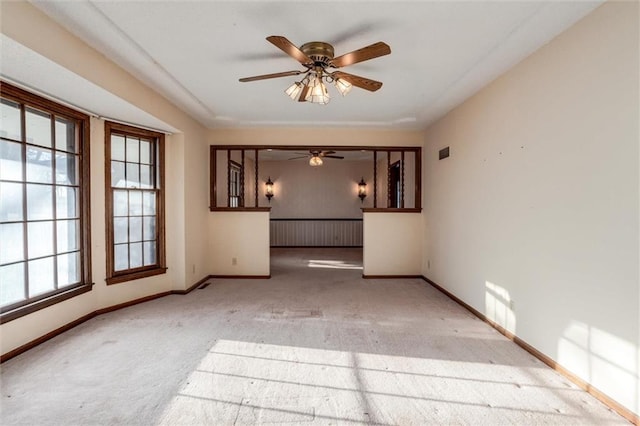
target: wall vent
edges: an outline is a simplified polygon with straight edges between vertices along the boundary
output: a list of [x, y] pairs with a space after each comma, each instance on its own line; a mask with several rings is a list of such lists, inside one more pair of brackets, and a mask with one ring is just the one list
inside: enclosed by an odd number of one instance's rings
[[450, 155], [450, 151], [449, 147], [448, 147], [441, 149], [439, 152], [439, 160], [441, 160], [449, 157]]

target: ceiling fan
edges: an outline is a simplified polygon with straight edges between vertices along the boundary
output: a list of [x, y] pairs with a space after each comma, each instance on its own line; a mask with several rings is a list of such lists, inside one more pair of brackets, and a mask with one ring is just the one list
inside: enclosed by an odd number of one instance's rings
[[321, 166], [323, 163], [323, 158], [344, 159], [343, 156], [332, 155], [337, 153], [334, 151], [328, 151], [314, 150], [310, 150], [309, 153], [294, 153], [300, 156], [290, 158], [287, 160], [295, 160], [305, 158], [309, 158], [309, 165], [314, 166]]
[[330, 99], [327, 89], [323, 82], [333, 83], [339, 92], [344, 96], [355, 86], [372, 92], [376, 91], [382, 87], [382, 83], [374, 80], [337, 70], [343, 67], [386, 55], [392, 53], [390, 48], [385, 42], [378, 42], [334, 58], [334, 47], [330, 43], [316, 41], [303, 44], [300, 49], [283, 36], [268, 36], [266, 40], [274, 45], [299, 62], [305, 69], [248, 77], [239, 79], [240, 82], [247, 82], [305, 74], [303, 78], [290, 86], [285, 92], [291, 99], [302, 102], [307, 101], [318, 104], [327, 104]]

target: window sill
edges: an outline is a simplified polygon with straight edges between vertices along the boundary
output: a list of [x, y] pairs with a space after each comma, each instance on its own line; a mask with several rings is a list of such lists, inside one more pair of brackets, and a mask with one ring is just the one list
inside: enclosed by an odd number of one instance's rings
[[270, 212], [272, 207], [210, 207], [210, 211], [215, 211], [236, 212]]
[[148, 277], [162, 274], [166, 273], [168, 268], [164, 267], [152, 267], [154, 268], [139, 270], [135, 271], [112, 276], [105, 279], [107, 285], [111, 285], [144, 278]]
[[83, 284], [77, 287], [75, 287], [61, 293], [53, 295], [44, 299], [11, 310], [0, 314], [0, 325], [35, 312], [87, 292], [91, 291], [93, 283], [90, 284]]
[[420, 208], [362, 208], [363, 213], [421, 213], [422, 209]]

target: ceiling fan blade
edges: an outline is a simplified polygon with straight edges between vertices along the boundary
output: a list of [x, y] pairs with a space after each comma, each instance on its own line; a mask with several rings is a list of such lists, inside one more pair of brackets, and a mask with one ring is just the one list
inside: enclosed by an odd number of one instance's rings
[[321, 155], [325, 156], [327, 155], [334, 154], [337, 152], [335, 151], [323, 151], [322, 150]]
[[265, 39], [283, 51], [287, 54], [295, 59], [303, 65], [308, 66], [312, 66], [315, 62], [310, 58], [297, 47], [286, 38], [282, 36], [270, 36]]
[[345, 80], [353, 85], [372, 92], [379, 90], [384, 83], [373, 80], [355, 75], [338, 71], [331, 74], [334, 79], [340, 78]]
[[267, 79], [283, 77], [292, 76], [298, 75], [303, 73], [306, 71], [289, 71], [285, 72], [275, 73], [243, 78], [238, 79], [241, 82], [248, 82]]
[[330, 65], [335, 68], [343, 67], [382, 56], [390, 54], [392, 49], [384, 42], [378, 42], [357, 50], [342, 55], [330, 61]]
[[344, 157], [342, 156], [329, 155], [325, 155], [322, 157], [327, 158], [340, 159], [344, 159]]
[[308, 158], [308, 156], [306, 155], [302, 156], [300, 156], [289, 158], [287, 159], [290, 160], [295, 160], [304, 158]]

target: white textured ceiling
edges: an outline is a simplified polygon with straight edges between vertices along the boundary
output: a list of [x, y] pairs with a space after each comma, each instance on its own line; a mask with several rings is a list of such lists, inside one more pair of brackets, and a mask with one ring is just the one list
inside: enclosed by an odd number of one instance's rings
[[[199, 1], [73, 2], [35, 1], [35, 5], [92, 46], [165, 96], [208, 127], [280, 126], [337, 126], [341, 127], [424, 128], [587, 14], [602, 2], [505, 2], [501, 1], [439, 2], [300, 1], [296, 2]], [[283, 35], [297, 45], [316, 40], [333, 43], [337, 56], [381, 40], [391, 45], [391, 55], [343, 68], [347, 72], [382, 81], [384, 87], [373, 93], [355, 88], [344, 99], [330, 86], [331, 102], [325, 106], [291, 101], [283, 92], [294, 80], [295, 76], [240, 84], [237, 78], [303, 68], [298, 63], [265, 40], [268, 35]]]

